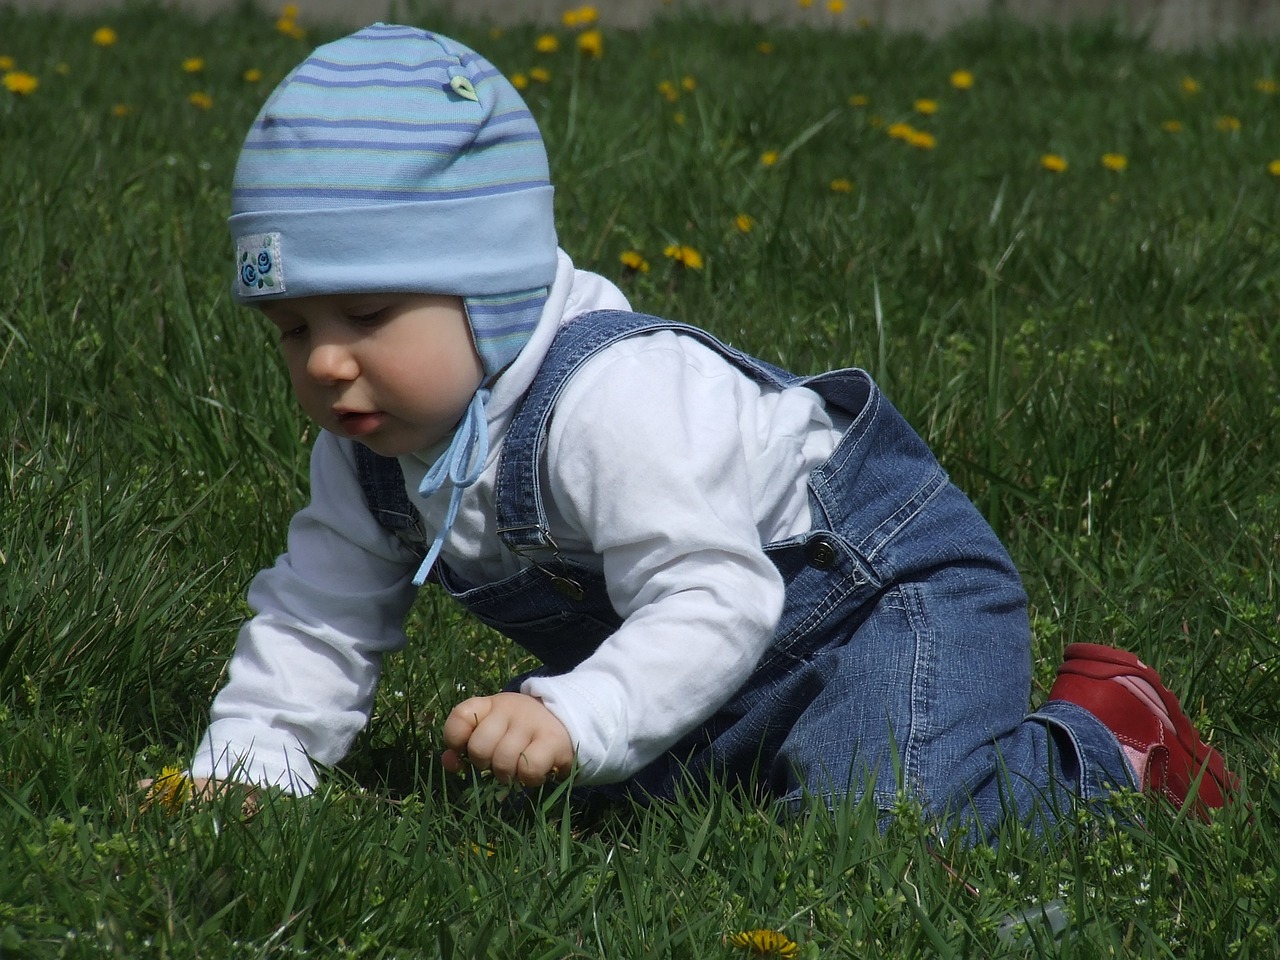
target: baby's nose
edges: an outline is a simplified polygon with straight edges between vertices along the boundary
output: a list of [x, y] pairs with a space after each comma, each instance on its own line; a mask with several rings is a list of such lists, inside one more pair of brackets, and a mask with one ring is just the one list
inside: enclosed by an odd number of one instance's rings
[[331, 343], [318, 343], [313, 345], [308, 357], [307, 366], [308, 375], [321, 383], [331, 383], [353, 379], [358, 374], [358, 367], [350, 350], [341, 344]]

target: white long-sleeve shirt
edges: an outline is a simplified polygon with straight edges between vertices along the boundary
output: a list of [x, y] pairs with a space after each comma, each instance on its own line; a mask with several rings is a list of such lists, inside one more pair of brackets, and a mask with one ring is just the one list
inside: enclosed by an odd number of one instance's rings
[[[817, 395], [808, 390], [763, 388], [709, 348], [668, 331], [623, 340], [589, 359], [571, 379], [556, 406], [546, 453], [547, 508], [552, 535], [566, 556], [602, 572], [623, 625], [593, 655], [565, 675], [527, 679], [522, 691], [538, 698], [563, 722], [575, 745], [580, 782], [613, 782], [633, 774], [713, 713], [740, 687], [771, 641], [783, 604], [783, 582], [762, 546], [809, 530], [807, 476], [834, 450], [842, 424], [834, 424]], [[404, 646], [403, 622], [414, 596], [415, 557], [371, 516], [357, 480], [351, 443], [323, 432], [312, 449], [310, 502], [290, 523], [287, 552], [254, 579], [248, 597], [255, 614], [241, 629], [225, 685], [213, 703], [210, 724], [191, 762], [192, 775], [229, 777], [306, 793], [316, 782], [311, 760], [331, 764], [343, 757], [372, 710], [382, 655]], [[494, 484], [506, 428], [559, 327], [587, 311], [628, 308], [622, 294], [605, 279], [575, 269], [563, 253], [546, 308], [530, 342], [494, 386], [487, 412], [491, 451], [479, 480], [466, 490], [441, 554], [444, 563], [471, 582], [491, 582], [518, 572], [524, 565], [496, 536]], [[448, 489], [424, 500], [415, 491], [442, 445], [421, 455], [400, 458], [408, 493], [430, 533], [444, 520]]]

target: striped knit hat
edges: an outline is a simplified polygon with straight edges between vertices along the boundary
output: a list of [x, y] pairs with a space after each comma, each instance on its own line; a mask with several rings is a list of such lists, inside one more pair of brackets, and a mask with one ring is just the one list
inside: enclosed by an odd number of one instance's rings
[[535, 328], [556, 270], [557, 248], [547, 156], [537, 125], [517, 92], [492, 64], [460, 43], [418, 29], [378, 23], [319, 48], [279, 85], [255, 119], [240, 154], [233, 182], [230, 228], [237, 249], [233, 298], [245, 305], [319, 294], [379, 292], [451, 294], [463, 298], [485, 374], [496, 374], [518, 354]]

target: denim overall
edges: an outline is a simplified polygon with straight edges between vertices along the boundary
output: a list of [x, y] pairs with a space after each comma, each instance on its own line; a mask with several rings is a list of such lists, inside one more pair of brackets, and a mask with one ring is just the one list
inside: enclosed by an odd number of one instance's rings
[[[983, 835], [1014, 810], [1023, 820], [1037, 810], [1053, 821], [1075, 796], [1088, 800], [1128, 780], [1117, 742], [1091, 714], [1071, 704], [1054, 702], [1029, 717], [1030, 633], [1020, 576], [993, 531], [867, 374], [852, 368], [801, 378], [729, 347], [702, 330], [636, 313], [600, 311], [577, 318], [559, 331], [503, 442], [496, 485], [497, 530], [506, 547], [529, 562], [526, 570], [495, 583], [469, 584], [439, 561], [432, 578], [482, 621], [539, 657], [547, 674], [570, 671], [620, 626], [601, 575], [560, 555], [548, 529], [538, 470], [557, 398], [574, 371], [599, 350], [621, 339], [668, 329], [698, 340], [762, 384], [809, 387], [852, 422], [830, 457], [808, 478], [812, 531], [765, 547], [786, 582], [786, 603], [773, 641], [748, 680], [712, 717], [627, 781], [606, 793], [669, 798], [684, 784], [719, 780], [746, 785], [795, 808], [806, 794], [830, 802], [870, 790], [880, 811], [892, 809], [901, 788], [918, 798], [931, 816], [975, 815]], [[357, 446], [365, 496], [382, 524], [403, 532], [414, 524], [398, 466]]]

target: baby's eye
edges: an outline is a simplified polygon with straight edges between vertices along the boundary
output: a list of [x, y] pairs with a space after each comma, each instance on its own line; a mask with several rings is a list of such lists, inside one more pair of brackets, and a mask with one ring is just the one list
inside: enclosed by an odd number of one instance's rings
[[384, 308], [372, 312], [353, 314], [348, 315], [348, 320], [352, 323], [358, 326], [369, 326], [374, 325], [384, 319], [387, 310]]
[[307, 328], [304, 324], [292, 327], [281, 327], [279, 333], [281, 342], [300, 339], [306, 334]]

